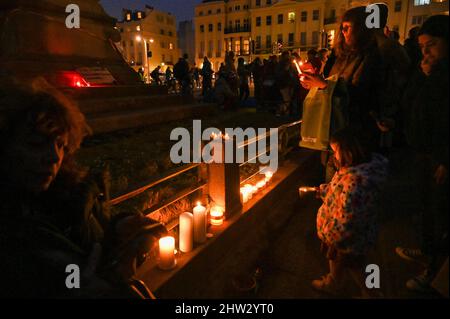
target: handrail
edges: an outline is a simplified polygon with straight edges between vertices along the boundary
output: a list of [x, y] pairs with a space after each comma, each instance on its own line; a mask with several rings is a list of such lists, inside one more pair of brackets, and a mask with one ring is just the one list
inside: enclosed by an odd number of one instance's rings
[[[131, 191], [127, 192], [112, 199], [108, 202], [113, 206], [119, 204], [142, 193], [151, 188], [168, 180], [178, 176], [186, 172], [196, 168], [200, 166], [200, 163], [194, 163], [192, 164], [188, 164], [183, 166], [171, 173], [157, 180], [143, 182], [139, 187]], [[259, 141], [260, 140], [269, 136], [273, 134], [266, 132], [244, 142], [239, 145], [238, 148], [242, 148]], [[301, 124], [303, 120], [299, 120], [294, 122], [282, 125], [277, 128], [280, 130], [285, 129]], [[248, 160], [240, 165], [240, 167], [259, 157], [267, 153], [267, 148], [266, 151], [256, 155], [256, 157]], [[163, 204], [166, 205], [153, 210], [154, 211], [161, 209], [168, 206], [174, 202], [188, 195], [182, 195], [177, 199], [168, 204]], [[204, 187], [206, 185], [202, 185], [202, 186], [191, 192], [191, 193], [199, 189]], [[253, 178], [256, 174], [252, 176]]]
[[123, 194], [115, 198], [110, 200], [110, 204], [113, 206], [125, 201], [142, 193], [148, 189], [168, 180], [180, 175], [186, 172], [195, 168], [199, 167], [200, 165], [198, 162], [193, 164], [189, 164], [185, 165], [178, 169], [174, 172], [167, 175], [155, 181], [142, 183], [143, 185], [132, 191]]
[[207, 185], [206, 181], [201, 183], [193, 187], [188, 188], [184, 190], [176, 195], [172, 196], [171, 198], [164, 202], [160, 204], [155, 205], [149, 209], [145, 210], [144, 215], [148, 215], [159, 210], [163, 209], [180, 200], [201, 189], [205, 188]]

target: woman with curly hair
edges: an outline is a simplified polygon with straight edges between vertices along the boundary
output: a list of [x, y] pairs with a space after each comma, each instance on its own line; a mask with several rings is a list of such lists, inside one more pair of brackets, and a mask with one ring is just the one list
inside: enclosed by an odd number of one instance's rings
[[[113, 270], [106, 268], [117, 245], [121, 244], [121, 238], [149, 222], [138, 216], [119, 219], [111, 216], [106, 204], [108, 195], [105, 187], [89, 176], [87, 171], [76, 166], [73, 155], [79, 148], [83, 139], [90, 131], [83, 115], [73, 102], [41, 80], [34, 83], [33, 88], [3, 85], [0, 94], [0, 172], [2, 177], [0, 183], [0, 272], [3, 277], [0, 295], [11, 297], [77, 297], [132, 296], [125, 289], [127, 280], [133, 275], [130, 267], [135, 256], [124, 257]], [[81, 289], [68, 290], [66, 267], [74, 264], [79, 266], [83, 275]], [[126, 227], [131, 224], [137, 224], [134, 228]]]

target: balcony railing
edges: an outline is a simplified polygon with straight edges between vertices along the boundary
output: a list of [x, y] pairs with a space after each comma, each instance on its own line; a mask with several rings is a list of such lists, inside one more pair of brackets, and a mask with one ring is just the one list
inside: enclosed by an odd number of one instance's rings
[[224, 32], [225, 34], [236, 33], [247, 32], [251, 32], [251, 27], [249, 26], [243, 26], [239, 27], [231, 27], [225, 28]]

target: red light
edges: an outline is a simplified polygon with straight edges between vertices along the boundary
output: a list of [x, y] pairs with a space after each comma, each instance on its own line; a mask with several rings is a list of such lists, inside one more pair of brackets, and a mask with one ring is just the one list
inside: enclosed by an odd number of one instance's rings
[[59, 77], [58, 84], [62, 86], [74, 87], [79, 88], [88, 87], [92, 86], [77, 72], [73, 71], [64, 71], [60, 73], [61, 76]]

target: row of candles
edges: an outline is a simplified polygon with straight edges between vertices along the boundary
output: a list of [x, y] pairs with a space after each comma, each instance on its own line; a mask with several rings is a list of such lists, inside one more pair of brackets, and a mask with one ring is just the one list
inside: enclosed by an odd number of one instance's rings
[[253, 196], [256, 193], [263, 188], [269, 183], [273, 176], [273, 172], [266, 172], [265, 175], [265, 179], [261, 180], [254, 185], [250, 184], [246, 184], [242, 187], [240, 189], [241, 199], [242, 203], [247, 203]]
[[[193, 212], [184, 212], [179, 217], [179, 250], [186, 253], [192, 251], [194, 243], [201, 244], [205, 242], [207, 238], [207, 228], [208, 224], [207, 213], [207, 209], [201, 203], [197, 203], [197, 206], [193, 208]], [[168, 270], [172, 269], [176, 266], [175, 249], [175, 238], [171, 236], [160, 238], [159, 243], [159, 267], [164, 270]], [[221, 207], [215, 206], [209, 211], [210, 218], [209, 220], [211, 225], [216, 226], [222, 225], [224, 220], [224, 212]]]
[[[193, 212], [184, 212], [179, 217], [179, 251], [186, 253], [192, 251], [194, 243], [201, 244], [205, 242], [207, 238], [207, 226], [208, 222], [207, 215], [207, 208], [197, 202], [197, 206], [193, 208]], [[172, 269], [176, 266], [175, 249], [175, 238], [171, 236], [167, 236], [159, 239], [159, 267], [164, 270], [168, 270]], [[273, 176], [273, 172], [265, 172], [265, 178], [254, 185], [247, 184], [240, 189], [242, 202], [245, 203], [259, 190], [263, 188], [269, 183]], [[224, 218], [224, 211], [221, 207], [213, 206], [209, 213], [209, 221], [212, 226], [219, 226], [223, 224]]]

